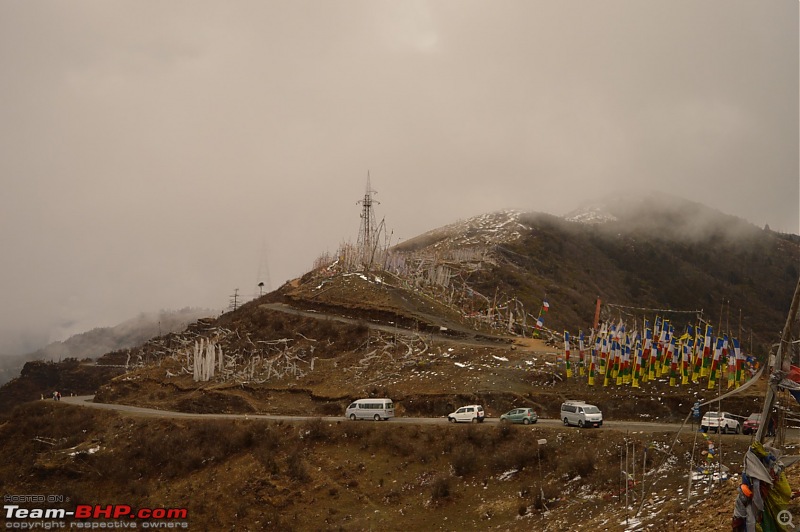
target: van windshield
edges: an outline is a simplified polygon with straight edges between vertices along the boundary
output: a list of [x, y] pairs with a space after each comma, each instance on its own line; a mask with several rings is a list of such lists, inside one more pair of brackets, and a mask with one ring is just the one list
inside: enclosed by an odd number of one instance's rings
[[600, 410], [595, 406], [588, 406], [584, 407], [584, 412], [590, 414], [595, 414], [600, 413]]

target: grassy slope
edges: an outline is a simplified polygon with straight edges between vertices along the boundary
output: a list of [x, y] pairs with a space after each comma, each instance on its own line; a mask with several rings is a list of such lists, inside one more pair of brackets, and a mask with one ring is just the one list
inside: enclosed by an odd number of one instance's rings
[[[672, 233], [662, 234], [654, 227], [642, 227], [632, 230], [624, 221], [595, 227], [568, 222], [554, 217], [540, 215], [529, 219], [532, 231], [516, 242], [502, 246], [497, 253], [503, 258], [499, 265], [475, 278], [477, 288], [485, 293], [495, 292], [518, 297], [535, 315], [545, 295], [549, 300], [552, 309], [546, 318], [546, 325], [552, 329], [586, 330], [591, 326], [597, 296], [607, 303], [637, 307], [685, 310], [703, 310], [703, 316], [718, 328], [723, 300], [726, 309], [722, 321], [723, 328], [738, 335], [740, 308], [745, 331], [753, 330], [754, 351], [763, 355], [779, 335], [797, 282], [800, 265], [800, 245], [792, 237], [750, 228], [734, 234], [713, 231], [684, 238]], [[682, 315], [671, 315], [678, 326], [686, 325]], [[612, 310], [606, 317], [618, 320], [620, 313]], [[640, 319], [646, 317], [644, 312], [626, 311]], [[742, 336], [749, 347], [749, 333]], [[647, 313], [652, 322], [655, 313]]]
[[[0, 480], [7, 493], [39, 493], [43, 490], [69, 497], [72, 504], [129, 504], [135, 507], [188, 507], [191, 529], [288, 530], [389, 530], [568, 529], [620, 522], [624, 517], [619, 480], [620, 456], [625, 440], [636, 443], [641, 461], [641, 448], [651, 445], [646, 464], [650, 471], [664, 462], [660, 450], [672, 443], [672, 435], [627, 435], [609, 430], [545, 429], [540, 427], [451, 425], [415, 426], [390, 423], [313, 421], [294, 424], [241, 421], [153, 420], [87, 410], [43, 400], [20, 407], [10, 422], [0, 427], [5, 459], [0, 466]], [[686, 484], [684, 466], [667, 464], [653, 493], [664, 498]], [[657, 528], [682, 521], [680, 500], [671, 502], [667, 512], [656, 518]], [[684, 461], [692, 449], [692, 437], [682, 437], [675, 452]], [[726, 453], [748, 443], [726, 438]], [[542, 490], [550, 513], [542, 513]], [[55, 445], [40, 443], [36, 438], [51, 438]], [[549, 443], [537, 449], [537, 440], [544, 438]]]

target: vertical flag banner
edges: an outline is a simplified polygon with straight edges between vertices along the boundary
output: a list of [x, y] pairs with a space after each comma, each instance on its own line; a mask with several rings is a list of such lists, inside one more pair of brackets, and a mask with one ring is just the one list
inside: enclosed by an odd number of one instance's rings
[[578, 368], [579, 372], [579, 376], [585, 376], [586, 373], [585, 368], [585, 355], [584, 338], [584, 334], [582, 330], [579, 333], [579, 364]]
[[735, 380], [737, 389], [743, 382], [743, 368], [744, 360], [740, 346], [739, 340], [736, 338], [732, 339], [735, 361]]
[[712, 361], [712, 353], [713, 345], [712, 341], [713, 333], [713, 329], [711, 325], [707, 325], [704, 338], [703, 349], [703, 359], [701, 375], [703, 377], [708, 377], [710, 372], [710, 368]]
[[644, 364], [642, 380], [644, 382], [650, 381], [653, 377], [651, 373], [652, 367], [651, 361], [652, 333], [650, 328], [645, 329], [645, 334], [643, 350], [643, 364]]
[[641, 375], [643, 353], [641, 339], [637, 334], [636, 345], [635, 343], [636, 360], [634, 369], [633, 374], [632, 383], [632, 387], [638, 388], [639, 386]]
[[726, 372], [727, 374], [727, 387], [730, 388], [734, 386], [735, 382], [735, 353], [729, 347], [732, 343], [729, 344], [729, 339], [726, 334], [724, 338], [723, 351], [724, 360], [727, 366]]
[[656, 370], [656, 377], [663, 377], [666, 371], [665, 364], [665, 359], [667, 351], [667, 321], [665, 320], [660, 323], [660, 329], [658, 334], [657, 347]]
[[676, 346], [676, 340], [673, 334], [671, 338], [667, 352], [670, 362], [669, 386], [676, 386], [677, 382], [678, 372], [678, 359], [680, 355], [679, 351]]
[[623, 384], [630, 384], [632, 375], [632, 364], [631, 335], [627, 334], [626, 333], [624, 342], [623, 361]]
[[649, 370], [648, 380], [655, 380], [657, 377], [657, 349], [653, 344], [655, 336], [649, 329], [647, 332], [647, 346], [649, 354]]
[[572, 370], [570, 360], [570, 339], [568, 331], [564, 331], [565, 358], [566, 368], [566, 378], [572, 377]]
[[692, 340], [690, 337], [686, 342], [682, 343], [682, 359], [681, 363], [682, 365], [681, 384], [686, 386], [689, 382], [691, 364]]
[[694, 361], [692, 369], [691, 380], [693, 383], [697, 383], [701, 374], [702, 366], [702, 352], [700, 332], [700, 325], [698, 324], [694, 329], [694, 336], [692, 350], [692, 356], [694, 357]]
[[711, 390], [716, 387], [716, 382], [719, 376], [719, 366], [720, 360], [723, 344], [723, 338], [718, 337], [717, 340], [716, 345], [711, 363], [710, 373], [708, 383], [708, 389]]

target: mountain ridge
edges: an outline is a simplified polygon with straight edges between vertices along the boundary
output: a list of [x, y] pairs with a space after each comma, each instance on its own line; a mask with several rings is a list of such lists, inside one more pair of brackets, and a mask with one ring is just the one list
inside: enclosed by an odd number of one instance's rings
[[[797, 273], [798, 241], [758, 229], [717, 234], [722, 217], [689, 240], [640, 224], [585, 225], [547, 214], [507, 214], [502, 216], [482, 215], [393, 250], [371, 270], [332, 256], [304, 275], [217, 318], [198, 320], [182, 331], [152, 338], [138, 347], [105, 354], [94, 366], [67, 361], [74, 371], [93, 369], [112, 373], [97, 383], [95, 402], [124, 404], [193, 413], [247, 413], [313, 417], [305, 421], [210, 420], [206, 419], [154, 420], [101, 411], [89, 412], [55, 401], [34, 401], [18, 407], [2, 428], [5, 453], [24, 468], [4, 466], [0, 477], [10, 490], [29, 494], [45, 475], [76, 500], [99, 501], [112, 497], [138, 507], [172, 504], [191, 508], [192, 527], [211, 529], [251, 529], [422, 528], [435, 521], [460, 529], [517, 528], [548, 529], [605, 528], [628, 518], [619, 506], [622, 448], [657, 449], [659, 453], [641, 453], [647, 472], [658, 471], [660, 487], [645, 499], [642, 525], [665, 529], [681, 518], [685, 529], [707, 529], [708, 515], [698, 515], [686, 526], [687, 510], [673, 494], [687, 486], [682, 457], [706, 464], [705, 449], [654, 424], [652, 431], [632, 432], [608, 425], [596, 430], [562, 427], [558, 419], [563, 400], [583, 398], [600, 407], [606, 420], [681, 422], [696, 400], [714, 397], [704, 380], [670, 387], [666, 378], [654, 378], [639, 387], [618, 383], [590, 385], [585, 376], [566, 377], [560, 328], [574, 332], [591, 324], [596, 295], [617, 304], [712, 308], [734, 290], [744, 293], [727, 306], [755, 301], [747, 325], [759, 333], [753, 349], [763, 358], [782, 323]], [[399, 417], [426, 417], [424, 424], [345, 421], [341, 414], [352, 399], [389, 396]], [[743, 416], [761, 407], [766, 380], [725, 399], [725, 409]], [[465, 404], [483, 404], [488, 422], [462, 427], [447, 424], [446, 415]], [[494, 422], [502, 413], [521, 406], [534, 408], [543, 422], [531, 427], [513, 427]], [[725, 442], [725, 464], [739, 464], [749, 442], [732, 435]], [[550, 307], [544, 317], [555, 338], [546, 343], [526, 315], [536, 315], [546, 297]], [[197, 485], [217, 486], [213, 506], [191, 498]], [[694, 508], [706, 509], [722, 497], [697, 492]], [[48, 363], [29, 364], [27, 377], [57, 370]], [[59, 379], [59, 390], [66, 394], [85, 381]], [[728, 516], [736, 494], [728, 489], [720, 505]], [[364, 512], [365, 501], [382, 501], [379, 512]], [[692, 213], [690, 209], [656, 216], [659, 221]], [[606, 305], [604, 319], [615, 318], [619, 309]], [[40, 445], [41, 435], [51, 439], [55, 445]]]
[[77, 359], [96, 358], [113, 351], [137, 346], [158, 335], [183, 330], [186, 326], [200, 318], [219, 314], [212, 310], [186, 307], [175, 311], [163, 310], [157, 313], [141, 313], [137, 316], [110, 327], [100, 327], [74, 335], [62, 341], [53, 342], [33, 352], [14, 356], [0, 357], [0, 385], [17, 377], [26, 362], [35, 360], [52, 361], [59, 361], [71, 358]]
[[[517, 299], [535, 316], [546, 297], [555, 308], [545, 319], [545, 325], [560, 331], [591, 328], [596, 300], [629, 307], [702, 311], [703, 318], [738, 334], [738, 315], [741, 309], [745, 330], [762, 351], [769, 348], [771, 331], [779, 330], [800, 270], [800, 237], [762, 229], [738, 217], [674, 196], [646, 195], [635, 201], [619, 200], [601, 213], [596, 204], [588, 211], [601, 214], [602, 223], [583, 223], [577, 210], [562, 217], [543, 213], [499, 211], [435, 229], [395, 246], [393, 250], [421, 264], [442, 256], [454, 280], [468, 275], [469, 287], [484, 295], [506, 300]], [[480, 247], [484, 267], [467, 267], [456, 273], [456, 250], [469, 246]], [[515, 227], [500, 239], [494, 238], [500, 226]], [[495, 221], [495, 225], [480, 225], [487, 220]], [[464, 234], [453, 234], [459, 228]]]

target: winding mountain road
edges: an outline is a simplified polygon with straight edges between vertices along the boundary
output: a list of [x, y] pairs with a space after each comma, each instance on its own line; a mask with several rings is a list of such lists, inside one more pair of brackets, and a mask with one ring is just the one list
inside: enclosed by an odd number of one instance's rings
[[[139, 407], [127, 405], [99, 403], [93, 402], [94, 396], [83, 396], [63, 397], [61, 401], [67, 404], [82, 407], [116, 411], [128, 415], [148, 417], [179, 419], [221, 419], [296, 422], [301, 422], [319, 419], [328, 422], [349, 421], [343, 416], [332, 417], [310, 416], [292, 416], [253, 414], [218, 414], [212, 413], [206, 414], [190, 413]], [[652, 433], [653, 432], [677, 432], [682, 426], [677, 423], [622, 421], [605, 420], [602, 430], [607, 429], [620, 431]], [[443, 417], [435, 418], [409, 417], [396, 417], [391, 419], [391, 423], [412, 424], [448, 424], [447, 419]], [[559, 419], [546, 419], [540, 418], [537, 424], [530, 427], [542, 426], [549, 428], [564, 427]], [[499, 423], [499, 418], [486, 418], [482, 425], [495, 425]], [[750, 438], [752, 436], [738, 435], [728, 435], [724, 437]], [[692, 426], [686, 425], [683, 430], [687, 432], [692, 431]], [[570, 427], [569, 430], [581, 430], [576, 427]], [[796, 429], [790, 429], [796, 434]]]
[[461, 327], [452, 326], [441, 329], [445, 331], [451, 331], [455, 334], [445, 334], [426, 331], [415, 331], [396, 325], [387, 325], [314, 310], [301, 310], [283, 303], [268, 303], [259, 307], [283, 313], [307, 317], [320, 320], [331, 320], [353, 325], [362, 324], [373, 330], [405, 336], [421, 335], [425, 337], [448, 343], [477, 347], [510, 348], [513, 344], [527, 352], [539, 354], [555, 354], [555, 350], [550, 349], [546, 351], [534, 349], [516, 342], [514, 337], [502, 336], [493, 336]]

